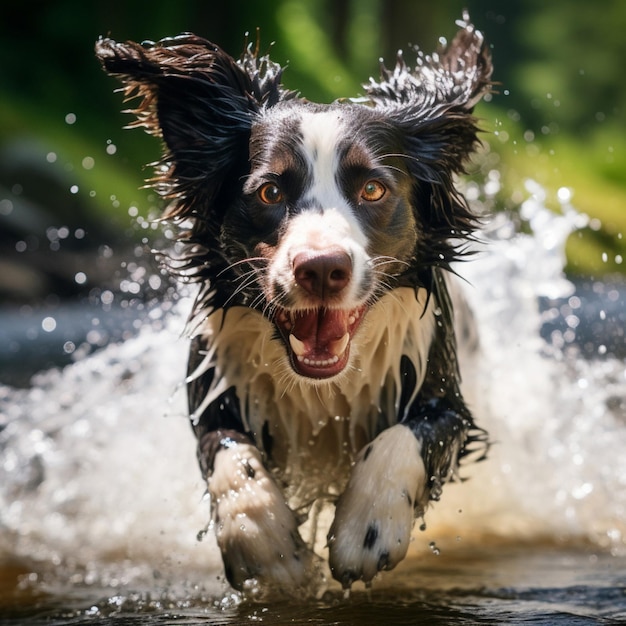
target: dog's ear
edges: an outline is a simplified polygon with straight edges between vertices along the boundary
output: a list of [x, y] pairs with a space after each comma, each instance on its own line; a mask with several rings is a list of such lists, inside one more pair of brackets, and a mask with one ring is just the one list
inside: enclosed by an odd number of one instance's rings
[[406, 155], [406, 166], [413, 181], [415, 211], [423, 234], [416, 257], [418, 263], [428, 266], [437, 265], [448, 268], [450, 263], [463, 255], [462, 241], [470, 236], [476, 225], [475, 217], [454, 185], [454, 175], [464, 172], [465, 162], [476, 146], [478, 129], [476, 118], [472, 114], [473, 107], [491, 87], [492, 62], [482, 34], [470, 23], [468, 14], [464, 14], [464, 20], [457, 23], [461, 28], [449, 45], [444, 45], [431, 56], [418, 53], [417, 66], [410, 71], [399, 52], [397, 63], [393, 71], [382, 68], [381, 82], [370, 81], [365, 87], [372, 105], [382, 111], [395, 128]]
[[473, 107], [491, 87], [492, 62], [490, 54], [481, 32], [476, 30], [466, 12], [462, 21], [456, 22], [461, 28], [449, 45], [442, 45], [433, 55], [423, 55], [419, 50], [416, 67], [410, 71], [399, 51], [395, 68], [391, 71], [381, 65], [381, 82], [372, 80], [364, 86], [369, 97], [375, 106], [380, 107], [398, 124], [405, 135], [413, 139], [415, 149], [424, 164], [430, 162], [447, 165], [454, 171], [462, 171], [463, 162], [475, 146], [477, 129], [472, 113]]
[[110, 39], [100, 39], [96, 44], [96, 54], [106, 71], [122, 80], [126, 98], [140, 97], [139, 105], [132, 111], [138, 119], [129, 126], [141, 126], [149, 133], [162, 137], [167, 147], [163, 161], [169, 168], [162, 167], [155, 183], [167, 195], [177, 199], [169, 215], [182, 216], [190, 213], [199, 196], [210, 203], [219, 193], [222, 182], [234, 171], [245, 167], [250, 130], [254, 114], [264, 105], [270, 106], [292, 95], [280, 86], [282, 68], [265, 57], [260, 58], [250, 45], [238, 62], [211, 42], [191, 34], [187, 34], [154, 43], [116, 42]]

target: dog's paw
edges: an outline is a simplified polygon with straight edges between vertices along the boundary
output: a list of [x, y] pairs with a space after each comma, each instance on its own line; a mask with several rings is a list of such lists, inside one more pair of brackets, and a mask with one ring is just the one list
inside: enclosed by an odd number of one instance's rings
[[349, 588], [357, 579], [369, 583], [379, 571], [392, 569], [404, 558], [407, 552], [415, 517], [414, 509], [417, 501], [420, 505], [425, 492], [426, 479], [424, 466], [420, 453], [420, 444], [409, 429], [402, 425], [396, 425], [382, 433], [360, 452], [353, 467], [349, 483], [337, 503], [335, 517], [328, 536], [330, 554], [329, 561], [332, 574], [345, 588]]
[[271, 475], [263, 465], [259, 451], [253, 445], [232, 443], [229, 447], [220, 450], [215, 457], [214, 469], [209, 481], [209, 491], [212, 498], [217, 542], [222, 554], [226, 575], [232, 586], [239, 590], [252, 589], [259, 587], [287, 590], [305, 586], [313, 568], [313, 555], [300, 536], [294, 514], [286, 504], [278, 487]]

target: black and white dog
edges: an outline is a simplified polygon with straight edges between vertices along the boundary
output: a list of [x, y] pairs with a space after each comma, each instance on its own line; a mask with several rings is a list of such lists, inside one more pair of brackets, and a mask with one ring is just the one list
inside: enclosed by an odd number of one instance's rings
[[370, 581], [380, 570], [391, 569], [406, 555], [414, 522], [454, 475], [461, 457], [472, 448], [486, 449], [486, 434], [476, 426], [460, 392], [450, 282], [450, 264], [462, 257], [477, 221], [453, 183], [477, 143], [477, 124], [471, 109], [490, 88], [491, 60], [482, 35], [465, 16], [453, 41], [429, 57], [418, 52], [416, 68], [409, 70], [400, 53], [394, 69], [365, 85], [365, 97], [326, 105], [310, 103], [281, 85], [282, 68], [250, 45], [236, 61], [214, 44], [192, 34], [141, 44], [100, 39], [95, 48], [106, 71], [122, 79], [127, 97], [140, 97], [134, 124], [163, 139], [166, 148], [153, 185], [170, 202], [165, 216], [179, 225], [181, 249], [176, 270], [201, 284], [190, 324], [193, 329], [187, 392], [201, 470], [208, 482], [217, 537], [229, 582], [241, 590], [251, 581], [280, 588], [305, 585], [315, 557], [298, 530], [318, 502], [337, 502], [328, 537], [329, 561], [333, 576], [347, 589], [357, 580]]

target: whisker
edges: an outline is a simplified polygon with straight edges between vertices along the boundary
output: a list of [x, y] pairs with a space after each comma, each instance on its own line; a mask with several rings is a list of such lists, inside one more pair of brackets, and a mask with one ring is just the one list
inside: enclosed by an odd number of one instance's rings
[[[417, 156], [405, 153], [389, 153], [384, 155], [380, 158], [398, 158], [410, 160], [420, 163], [421, 161]], [[387, 166], [383, 165], [383, 167], [395, 167], [393, 166]]]
[[411, 265], [407, 262], [391, 256], [383, 256], [381, 255], [370, 259], [369, 264], [373, 269], [376, 269], [382, 265], [389, 264], [398, 264], [403, 265], [408, 267]]
[[[248, 263], [256, 262], [260, 261], [266, 264], [269, 263], [267, 259], [263, 257], [248, 257], [241, 260], [231, 263], [217, 274], [218, 277], [222, 275], [228, 271], [234, 269], [239, 266]], [[251, 271], [258, 271], [254, 266]]]
[[[238, 295], [243, 292], [250, 287], [254, 287], [257, 291], [261, 291], [260, 287], [255, 286], [256, 280], [255, 281], [256, 273], [251, 271], [246, 277], [242, 276], [241, 279], [244, 279], [242, 283], [238, 285], [236, 289], [231, 293], [225, 303], [227, 305]], [[262, 298], [262, 291], [261, 296]]]
[[[383, 164], [379, 167], [382, 169], [393, 171], [395, 171], [403, 175], [407, 175], [407, 172], [396, 166], [391, 165], [387, 164]], [[393, 155], [388, 155], [391, 156], [395, 156]]]

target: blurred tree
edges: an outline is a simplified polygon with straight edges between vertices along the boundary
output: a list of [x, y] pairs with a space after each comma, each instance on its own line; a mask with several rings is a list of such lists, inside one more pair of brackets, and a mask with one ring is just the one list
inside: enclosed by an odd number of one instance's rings
[[519, 95], [515, 103], [528, 121], [538, 127], [550, 124], [578, 136], [587, 135], [605, 121], [617, 123], [624, 129], [626, 121], [623, 108], [626, 97], [626, 81], [623, 74], [623, 64], [626, 57], [626, 3], [621, 0], [603, 0], [591, 3], [586, 0], [553, 0], [548, 3], [541, 0], [526, 0], [527, 9], [517, 24], [513, 34], [520, 46], [521, 54], [512, 71], [513, 84]]
[[347, 95], [371, 74], [376, 74], [379, 56], [393, 64], [396, 50], [415, 44], [432, 50], [438, 36], [454, 34], [454, 22], [466, 6], [495, 49], [497, 78], [509, 92], [508, 102], [533, 124], [542, 124], [557, 120], [561, 128], [580, 132], [606, 117], [615, 116], [626, 95], [626, 81], [622, 79], [621, 64], [626, 55], [626, 4], [621, 0], [602, 0], [593, 4], [583, 0], [512, 0], [505, 4], [496, 0], [450, 0], [438, 4], [419, 0], [279, 0], [263, 3], [235, 0], [221, 4], [181, 0], [175, 3], [111, 0], [106, 3], [85, 3], [78, 0], [34, 1], [6, 4], [0, 26], [0, 85], [6, 97], [28, 102], [62, 115], [82, 105], [95, 124], [120, 100], [110, 94], [110, 82], [102, 79], [91, 51], [95, 37], [109, 34], [117, 39], [155, 39], [191, 30], [219, 43], [234, 55], [242, 49], [245, 31], [254, 39], [256, 29], [260, 27], [262, 47], [275, 43], [273, 55], [281, 63], [290, 62], [286, 78], [314, 100]]

